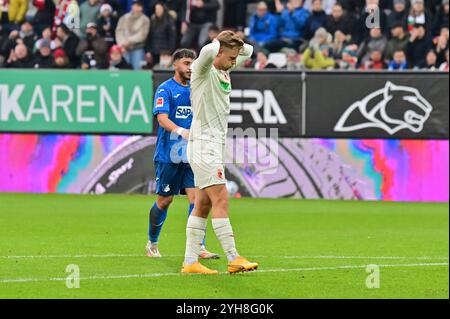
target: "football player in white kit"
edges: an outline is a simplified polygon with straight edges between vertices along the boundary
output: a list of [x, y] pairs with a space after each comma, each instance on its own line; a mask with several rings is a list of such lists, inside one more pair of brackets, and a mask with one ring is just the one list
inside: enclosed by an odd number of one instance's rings
[[251, 262], [240, 256], [236, 250], [234, 236], [228, 214], [228, 194], [226, 185], [224, 161], [225, 157], [225, 147], [230, 109], [230, 102], [231, 84], [229, 72], [250, 58], [253, 52], [253, 47], [243, 42], [233, 31], [222, 31], [212, 43], [203, 47], [198, 59], [192, 63], [191, 90], [191, 102], [193, 110], [193, 117], [187, 150], [188, 159], [193, 171], [196, 189], [195, 206], [188, 220], [186, 232], [187, 236], [185, 258], [182, 269], [182, 273], [217, 274], [216, 270], [209, 269], [198, 262], [202, 244], [206, 229], [208, 215], [212, 210], [212, 223], [214, 231], [228, 259], [228, 272], [232, 273], [252, 271], [258, 269], [258, 264]]

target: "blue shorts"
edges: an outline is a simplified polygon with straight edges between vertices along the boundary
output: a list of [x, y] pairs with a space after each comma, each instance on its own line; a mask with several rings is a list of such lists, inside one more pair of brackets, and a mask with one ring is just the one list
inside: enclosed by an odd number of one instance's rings
[[192, 169], [188, 163], [167, 163], [155, 162], [156, 180], [156, 194], [163, 196], [169, 196], [182, 194], [186, 194], [185, 189], [188, 188], [195, 188], [194, 175]]

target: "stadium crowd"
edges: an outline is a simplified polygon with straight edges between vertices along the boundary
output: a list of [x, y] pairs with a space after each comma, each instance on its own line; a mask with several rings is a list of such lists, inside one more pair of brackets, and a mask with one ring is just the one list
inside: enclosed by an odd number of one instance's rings
[[[290, 70], [311, 69], [317, 70], [332, 69], [355, 70], [395, 70], [416, 69], [449, 71], [449, 0], [268, 0], [264, 1], [240, 0], [68, 0], [0, 0], [0, 68], [30, 68], [133, 69], [170, 68], [171, 54], [179, 47], [193, 48], [197, 51], [215, 38], [222, 29], [231, 29], [236, 31], [244, 41], [254, 45], [256, 49], [253, 57], [244, 67], [260, 70], [270, 68], [282, 68]], [[256, 8], [249, 13], [248, 8]], [[223, 14], [218, 21], [218, 13]]]

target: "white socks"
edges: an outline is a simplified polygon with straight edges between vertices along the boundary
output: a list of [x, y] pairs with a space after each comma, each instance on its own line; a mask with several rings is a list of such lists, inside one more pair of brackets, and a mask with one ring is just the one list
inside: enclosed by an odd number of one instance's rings
[[193, 264], [198, 261], [198, 257], [201, 252], [201, 247], [205, 236], [207, 224], [207, 219], [191, 215], [188, 219], [186, 230], [187, 242], [186, 240], [185, 262], [184, 260], [185, 265], [189, 265]]
[[231, 224], [229, 218], [212, 218], [212, 225], [215, 233], [217, 237], [220, 242], [229, 262], [232, 262], [238, 255], [235, 244], [234, 236]]

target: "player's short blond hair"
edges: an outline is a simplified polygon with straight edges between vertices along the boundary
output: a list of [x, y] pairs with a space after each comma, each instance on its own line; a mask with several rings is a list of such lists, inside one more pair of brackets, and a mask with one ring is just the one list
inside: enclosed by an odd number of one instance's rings
[[239, 49], [243, 47], [244, 46], [244, 42], [237, 34], [232, 31], [226, 30], [228, 31], [223, 31], [217, 36], [217, 40], [220, 41], [221, 45], [227, 48], [232, 49]]

